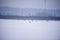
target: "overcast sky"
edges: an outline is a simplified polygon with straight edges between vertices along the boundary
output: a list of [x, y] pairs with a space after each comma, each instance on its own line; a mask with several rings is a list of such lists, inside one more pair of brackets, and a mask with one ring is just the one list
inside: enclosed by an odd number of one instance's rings
[[33, 8], [42, 9], [46, 9], [44, 8], [49, 9], [60, 9], [60, 5], [59, 4], [60, 0], [46, 0], [46, 4], [45, 5], [45, 0], [0, 0], [0, 6], [6, 6], [19, 8]]

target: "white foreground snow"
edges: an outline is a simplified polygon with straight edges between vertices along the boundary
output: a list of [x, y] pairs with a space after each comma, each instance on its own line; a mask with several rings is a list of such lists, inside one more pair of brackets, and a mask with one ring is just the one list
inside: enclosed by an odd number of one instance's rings
[[50, 21], [42, 20], [44, 21], [40, 20], [14, 20], [4, 19], [0, 19], [0, 39], [3, 40], [59, 40], [60, 34], [59, 35], [60, 29], [59, 31], [60, 27], [60, 21]]

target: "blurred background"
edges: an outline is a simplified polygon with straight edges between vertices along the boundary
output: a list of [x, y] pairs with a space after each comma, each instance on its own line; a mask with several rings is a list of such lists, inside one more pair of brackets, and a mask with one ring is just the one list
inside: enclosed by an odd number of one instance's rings
[[[57, 20], [48, 20], [50, 21], [46, 20], [24, 20], [10, 19], [0, 19], [0, 40], [60, 40], [60, 19], [59, 21]], [[60, 0], [0, 0], [0, 18], [2, 18], [1, 15], [6, 15], [7, 17], [12, 15], [13, 16], [43, 16], [45, 17], [48, 16], [46, 17], [51, 16], [56, 17], [60, 17]]]

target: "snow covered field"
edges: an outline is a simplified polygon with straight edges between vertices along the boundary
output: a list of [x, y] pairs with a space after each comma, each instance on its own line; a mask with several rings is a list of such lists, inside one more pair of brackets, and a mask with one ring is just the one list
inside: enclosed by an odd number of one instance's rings
[[16, 20], [4, 19], [0, 19], [0, 40], [59, 40], [60, 36], [59, 32], [60, 34], [60, 21], [53, 21], [39, 20]]

